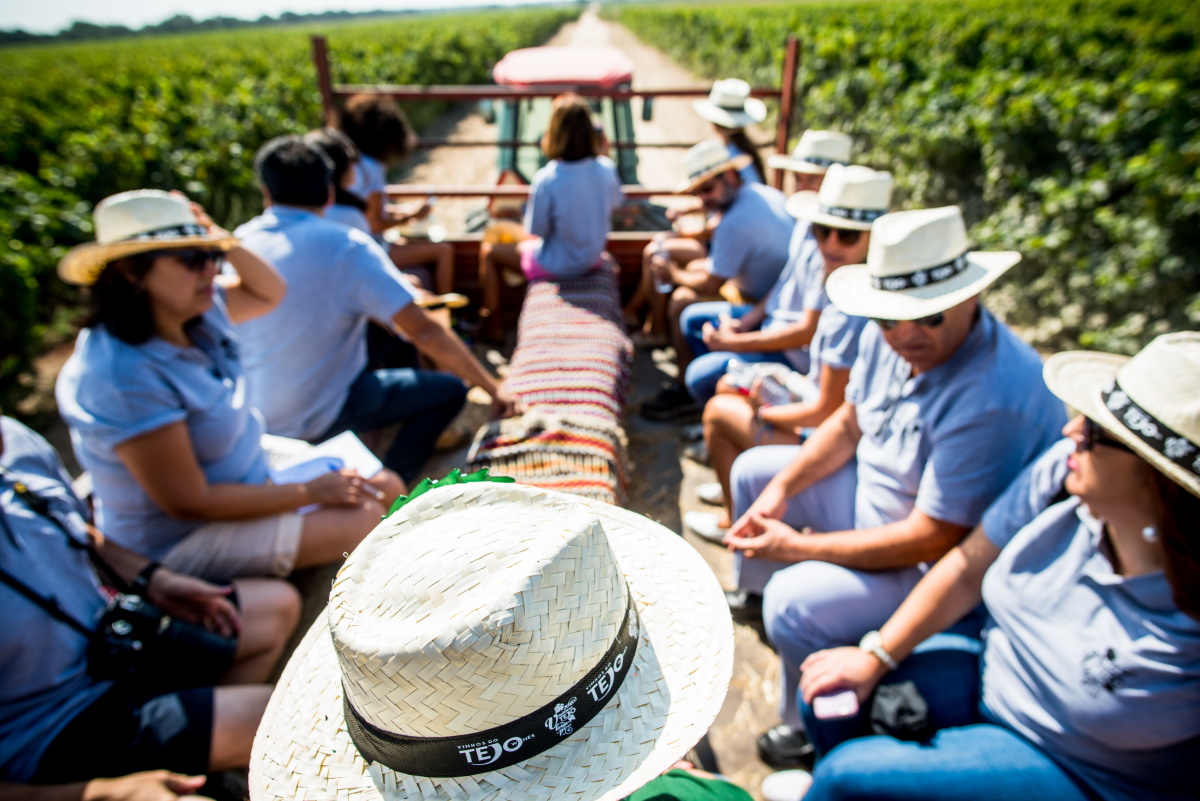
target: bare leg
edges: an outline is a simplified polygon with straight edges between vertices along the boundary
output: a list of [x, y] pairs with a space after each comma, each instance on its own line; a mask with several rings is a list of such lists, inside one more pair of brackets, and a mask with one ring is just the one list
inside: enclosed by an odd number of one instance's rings
[[399, 243], [393, 244], [390, 250], [392, 261], [401, 268], [434, 263], [436, 267], [433, 290], [438, 294], [445, 294], [452, 291], [453, 281], [454, 253], [452, 244], [409, 240], [404, 240]]
[[384, 497], [380, 502], [386, 510], [401, 495], [407, 493], [407, 486], [397, 473], [385, 468], [367, 481], [372, 485], [384, 493]]
[[294, 568], [298, 569], [331, 563], [342, 559], [343, 555], [353, 550], [378, 523], [381, 515], [387, 511], [381, 504], [371, 501], [356, 507], [323, 508], [304, 516], [299, 549]]
[[222, 678], [222, 684], [250, 684], [264, 682], [276, 664], [289, 637], [295, 628], [299, 619], [301, 600], [297, 588], [285, 581], [271, 579], [251, 578], [234, 581], [242, 613], [242, 628], [239, 635], [235, 662]]
[[272, 691], [271, 687], [264, 685], [240, 685], [215, 688], [214, 695], [213, 725], [209, 769], [213, 772], [245, 767], [249, 764], [251, 748], [254, 736]]
[[796, 434], [769, 427], [764, 429], [755, 422], [753, 405], [741, 394], [717, 394], [705, 406], [703, 416], [704, 438], [709, 450], [710, 464], [716, 473], [724, 495], [723, 512], [717, 525], [727, 527], [732, 524], [730, 478], [732, 466], [737, 456], [756, 445], [777, 444], [797, 444]]
[[497, 244], [482, 242], [480, 246], [479, 277], [483, 292], [483, 301], [480, 314], [484, 318], [482, 334], [484, 338], [493, 341], [502, 340], [504, 336], [503, 323], [500, 307], [501, 280], [500, 271], [505, 268], [519, 269], [520, 259], [516, 244]]

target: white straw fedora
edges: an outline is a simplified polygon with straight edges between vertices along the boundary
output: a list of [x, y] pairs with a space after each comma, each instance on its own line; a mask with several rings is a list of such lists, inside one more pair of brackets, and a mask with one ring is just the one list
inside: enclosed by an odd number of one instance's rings
[[111, 196], [101, 201], [92, 212], [97, 240], [71, 248], [59, 262], [58, 273], [65, 282], [80, 285], [93, 285], [108, 262], [140, 253], [162, 249], [194, 246], [226, 250], [236, 247], [239, 241], [225, 232], [213, 234], [198, 222], [186, 197], [159, 190], [134, 190]]
[[1159, 336], [1133, 357], [1086, 351], [1063, 352], [1051, 356], [1043, 367], [1046, 385], [1056, 396], [1109, 431], [1157, 469], [1193, 494], [1200, 497], [1200, 332], [1182, 332]]
[[881, 216], [873, 223], [866, 264], [842, 266], [826, 280], [826, 292], [831, 302], [846, 315], [896, 320], [912, 320], [944, 311], [976, 295], [1022, 259], [1020, 253], [969, 251], [966, 229], [960, 209], [952, 207], [897, 212]]
[[737, 129], [763, 121], [768, 113], [765, 104], [761, 99], [750, 97], [751, 87], [746, 81], [734, 78], [715, 81], [707, 99], [693, 101], [693, 107], [701, 117], [723, 128]]
[[688, 178], [676, 187], [676, 192], [688, 192], [715, 175], [728, 170], [738, 171], [749, 165], [753, 159], [747, 154], [731, 155], [729, 148], [722, 140], [716, 139], [703, 141], [689, 149], [684, 155], [684, 163]]
[[335, 581], [326, 613], [312, 626], [283, 673], [255, 738], [250, 765], [251, 799], [431, 801], [435, 799], [617, 801], [665, 770], [701, 738], [722, 706], [732, 668], [732, 626], [718, 582], [701, 557], [674, 533], [639, 515], [616, 507], [516, 484], [484, 482], [441, 486], [411, 499], [382, 522], [347, 559]]
[[768, 164], [774, 168], [812, 174], [823, 174], [834, 164], [850, 164], [852, 140], [848, 135], [833, 131], [809, 129], [803, 133], [790, 155], [776, 154], [768, 156]]
[[847, 166], [836, 164], [829, 168], [818, 192], [804, 191], [796, 193], [787, 199], [786, 209], [793, 217], [838, 228], [857, 230], [871, 230], [873, 223], [887, 213], [891, 202], [893, 179], [890, 173], [856, 165]]

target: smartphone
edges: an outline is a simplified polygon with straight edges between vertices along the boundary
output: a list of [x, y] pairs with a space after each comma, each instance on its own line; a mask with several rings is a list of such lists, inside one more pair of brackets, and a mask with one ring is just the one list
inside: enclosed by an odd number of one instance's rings
[[817, 696], [813, 699], [812, 706], [814, 716], [819, 719], [832, 719], [849, 717], [855, 715], [859, 710], [859, 705], [856, 693], [852, 690], [846, 690], [832, 694]]

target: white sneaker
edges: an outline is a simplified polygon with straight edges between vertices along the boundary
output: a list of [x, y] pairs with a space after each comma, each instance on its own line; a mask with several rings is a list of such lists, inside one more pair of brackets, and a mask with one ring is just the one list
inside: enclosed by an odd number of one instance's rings
[[709, 464], [709, 454], [707, 444], [702, 440], [688, 445], [683, 451], [683, 456], [691, 460], [700, 464]]
[[713, 505], [724, 505], [724, 497], [722, 488], [719, 482], [706, 482], [697, 486], [696, 491], [697, 497], [703, 502]]
[[714, 513], [698, 511], [689, 511], [684, 514], [683, 519], [684, 525], [699, 537], [712, 542], [721, 543], [729, 529], [717, 525], [718, 515]]
[[774, 772], [762, 781], [760, 792], [765, 801], [800, 801], [807, 792], [812, 783], [812, 776], [808, 771], [797, 769]]

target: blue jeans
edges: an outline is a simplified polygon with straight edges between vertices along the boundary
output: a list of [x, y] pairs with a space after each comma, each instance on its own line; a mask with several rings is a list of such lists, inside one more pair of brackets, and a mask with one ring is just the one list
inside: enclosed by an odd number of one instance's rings
[[754, 307], [747, 305], [735, 306], [727, 302], [699, 302], [687, 306], [680, 316], [680, 328], [695, 358], [689, 365], [685, 373], [684, 383], [692, 397], [702, 406], [715, 395], [717, 383], [727, 370], [729, 362], [734, 359], [749, 363], [769, 362], [789, 364], [783, 352], [710, 352], [703, 340], [702, 332], [705, 324], [719, 325], [719, 317], [723, 314], [738, 320]]
[[439, 436], [459, 412], [465, 403], [467, 388], [458, 377], [446, 373], [405, 368], [364, 371], [353, 383], [343, 408], [329, 429], [319, 439], [323, 440], [347, 430], [358, 432], [376, 429], [399, 423], [401, 427], [383, 459], [385, 465], [400, 475], [406, 483], [411, 483], [432, 451]]
[[804, 801], [848, 801], [856, 799], [879, 801], [1026, 801], [1087, 801], [1088, 797], [1068, 774], [1046, 754], [1010, 729], [989, 721], [980, 706], [979, 640], [959, 634], [943, 633], [927, 640], [887, 678], [887, 684], [913, 680], [929, 707], [930, 722], [938, 730], [928, 742], [903, 741], [889, 736], [870, 736], [870, 700], [856, 717], [819, 721], [801, 700], [803, 716], [818, 757], [813, 784]]

